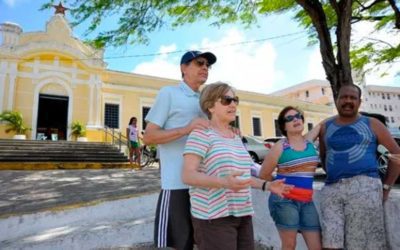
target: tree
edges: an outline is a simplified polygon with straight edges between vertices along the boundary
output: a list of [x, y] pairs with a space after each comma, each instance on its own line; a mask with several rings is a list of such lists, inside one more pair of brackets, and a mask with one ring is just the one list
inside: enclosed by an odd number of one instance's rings
[[[351, 58], [355, 69], [361, 69], [367, 64], [378, 65], [395, 62], [400, 56], [400, 43], [392, 44], [383, 41], [375, 40], [367, 43], [351, 44], [351, 25], [358, 22], [369, 22], [374, 25], [376, 30], [393, 29], [399, 35], [400, 27], [400, 14], [399, 7], [395, 0], [254, 0], [94, 0], [90, 1], [80, 0], [71, 0], [63, 2], [71, 4], [71, 14], [76, 20], [75, 25], [90, 19], [90, 25], [86, 32], [90, 33], [94, 31], [111, 16], [117, 15], [119, 19], [115, 29], [98, 33], [92, 44], [98, 47], [109, 45], [117, 46], [128, 43], [148, 43], [148, 38], [147, 34], [166, 26], [176, 27], [188, 23], [192, 23], [202, 19], [212, 20], [210, 24], [218, 26], [227, 23], [241, 23], [248, 27], [256, 23], [259, 18], [271, 14], [293, 13], [295, 20], [308, 31], [311, 43], [319, 42], [323, 65], [327, 79], [331, 85], [335, 100], [337, 96], [337, 91], [341, 85], [352, 84], [351, 67]], [[42, 7], [49, 8], [52, 2]]]

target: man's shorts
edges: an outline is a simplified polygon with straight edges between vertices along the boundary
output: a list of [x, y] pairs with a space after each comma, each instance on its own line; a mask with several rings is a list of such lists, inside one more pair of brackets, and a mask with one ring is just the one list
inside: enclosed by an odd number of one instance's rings
[[193, 229], [190, 210], [190, 198], [188, 189], [182, 189], [178, 190], [161, 190], [158, 200], [155, 217], [154, 238], [155, 247], [161, 248], [170, 247], [181, 250], [193, 250]]
[[283, 198], [271, 193], [269, 199], [269, 206], [270, 214], [274, 221], [278, 230], [313, 231], [320, 231], [319, 215], [313, 202], [304, 202]]
[[350, 178], [342, 179], [337, 183], [326, 185], [321, 189], [321, 201], [320, 205], [321, 215], [322, 238], [323, 248], [366, 249], [386, 249], [386, 238], [384, 224], [384, 217], [382, 197], [382, 184], [379, 178], [375, 178], [361, 175]]
[[135, 149], [138, 148], [139, 148], [139, 143], [136, 141], [130, 141], [130, 143], [131, 147]]

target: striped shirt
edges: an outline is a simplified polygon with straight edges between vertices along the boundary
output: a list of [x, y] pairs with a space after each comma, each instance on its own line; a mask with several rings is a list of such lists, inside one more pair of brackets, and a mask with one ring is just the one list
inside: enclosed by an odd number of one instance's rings
[[[200, 156], [202, 159], [199, 169], [200, 172], [210, 176], [216, 176], [223, 178], [235, 171], [241, 171], [245, 172], [242, 176], [245, 178], [250, 178], [250, 172], [252, 161], [239, 136], [235, 136], [235, 138], [224, 138], [212, 129], [206, 129], [204, 130], [193, 130], [189, 136], [185, 147], [184, 154], [194, 154]], [[250, 187], [236, 192], [230, 189], [216, 188], [190, 187], [189, 194], [190, 192], [191, 210], [192, 216], [199, 219], [212, 219], [230, 216], [240, 217], [254, 214], [252, 205]]]
[[306, 147], [303, 151], [299, 151], [292, 149], [286, 138], [283, 144], [283, 151], [278, 161], [278, 169], [276, 179], [286, 179], [285, 183], [288, 184], [294, 185], [294, 187], [289, 193], [285, 195], [285, 199], [286, 198], [298, 201], [307, 202], [312, 201], [313, 191], [313, 181], [315, 173], [316, 168], [319, 162], [319, 158], [317, 153], [312, 143], [306, 140]]

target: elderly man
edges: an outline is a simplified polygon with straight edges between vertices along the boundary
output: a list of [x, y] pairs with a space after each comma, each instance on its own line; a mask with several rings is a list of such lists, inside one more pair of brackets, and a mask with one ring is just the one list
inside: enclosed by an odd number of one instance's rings
[[191, 220], [188, 186], [182, 182], [183, 152], [188, 134], [195, 128], [205, 128], [209, 126], [209, 122], [206, 118], [205, 114], [201, 111], [199, 103], [199, 88], [207, 81], [209, 70], [216, 61], [216, 56], [209, 52], [189, 51], [182, 56], [180, 65], [183, 81], [176, 86], [168, 86], [161, 89], [157, 97], [154, 105], [146, 117], [147, 125], [143, 139], [146, 144], [159, 144], [161, 166], [161, 191], [159, 197], [156, 211], [154, 239], [156, 246], [160, 248], [165, 247], [172, 247], [180, 250], [193, 249], [193, 230]]
[[358, 111], [361, 103], [361, 89], [355, 85], [345, 85], [340, 88], [336, 104], [338, 115], [328, 119], [322, 127], [320, 133], [320, 147], [321, 159], [327, 174], [326, 183], [321, 192], [321, 220], [323, 247], [327, 249], [387, 249], [385, 236], [383, 206], [382, 199], [386, 200], [391, 187], [398, 175], [397, 170], [400, 166], [398, 162], [392, 161], [383, 185], [379, 178], [377, 156], [377, 145], [382, 144], [392, 153], [396, 154], [400, 153], [400, 149], [385, 126], [375, 118], [360, 115]]

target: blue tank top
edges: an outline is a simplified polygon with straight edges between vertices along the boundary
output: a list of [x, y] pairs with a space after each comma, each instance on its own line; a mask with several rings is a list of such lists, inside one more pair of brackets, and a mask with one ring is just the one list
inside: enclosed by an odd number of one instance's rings
[[334, 122], [334, 118], [326, 122], [326, 130], [324, 139], [326, 147], [326, 156], [325, 163], [327, 175], [326, 182], [328, 184], [334, 183], [343, 178], [348, 178], [359, 175], [364, 175], [379, 178], [377, 156], [376, 158], [377, 139], [370, 126], [369, 117], [361, 116], [356, 122], [346, 125], [339, 125]]

